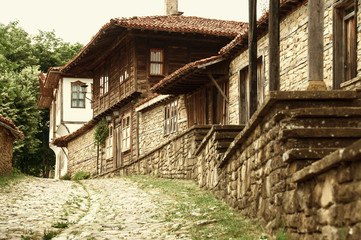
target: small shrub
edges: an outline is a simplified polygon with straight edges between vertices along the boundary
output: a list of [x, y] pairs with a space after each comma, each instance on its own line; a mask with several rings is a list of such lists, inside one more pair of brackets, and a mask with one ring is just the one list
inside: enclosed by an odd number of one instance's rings
[[288, 235], [287, 234], [284, 230], [285, 229], [279, 229], [276, 234], [276, 240], [286, 240], [288, 239]]
[[50, 231], [44, 230], [44, 234], [42, 238], [44, 240], [50, 240], [59, 234], [57, 233], [59, 232], [54, 231]]
[[67, 228], [69, 224], [69, 222], [65, 222], [67, 221], [63, 222], [58, 222], [54, 224], [52, 224], [52, 227], [57, 228]]
[[91, 173], [87, 172], [80, 171], [76, 173], [72, 179], [73, 180], [79, 180], [88, 179], [90, 176], [90, 174]]
[[71, 180], [71, 178], [69, 174], [67, 172], [65, 175], [60, 178], [60, 180]]
[[106, 122], [105, 118], [102, 118], [97, 125], [97, 126], [94, 133], [94, 139], [96, 144], [100, 146], [106, 145], [105, 144], [106, 138], [107, 138], [109, 134], [108, 125], [107, 120]]

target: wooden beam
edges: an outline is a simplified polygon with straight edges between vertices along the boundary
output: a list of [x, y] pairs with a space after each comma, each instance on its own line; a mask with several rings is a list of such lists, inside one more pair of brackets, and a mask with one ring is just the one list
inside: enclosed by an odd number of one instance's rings
[[251, 118], [253, 113], [257, 110], [257, 16], [256, 12], [257, 4], [257, 0], [249, 0], [249, 34], [248, 39], [249, 39], [248, 43], [249, 47], [249, 82], [250, 100], [249, 104], [250, 108], [249, 107], [250, 111], [249, 113]]
[[325, 82], [324, 84], [323, 79], [323, 41], [324, 19], [324, 0], [308, 0], [308, 14], [309, 18], [308, 25], [308, 81], [309, 81], [308, 85], [307, 90], [326, 90]]
[[280, 74], [280, 0], [270, 0], [269, 11], [269, 82], [269, 90], [271, 91], [275, 90], [279, 90]]
[[217, 82], [214, 78], [212, 74], [208, 74], [209, 77], [212, 81], [218, 90], [224, 98], [225, 99], [228, 104], [229, 102], [229, 101], [227, 97], [220, 86], [219, 86]]

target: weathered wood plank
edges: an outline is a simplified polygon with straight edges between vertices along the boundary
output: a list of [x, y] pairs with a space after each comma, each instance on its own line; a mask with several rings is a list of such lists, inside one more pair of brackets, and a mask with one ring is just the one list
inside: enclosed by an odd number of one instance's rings
[[269, 15], [269, 91], [275, 90], [279, 90], [280, 72], [280, 0], [270, 0]]

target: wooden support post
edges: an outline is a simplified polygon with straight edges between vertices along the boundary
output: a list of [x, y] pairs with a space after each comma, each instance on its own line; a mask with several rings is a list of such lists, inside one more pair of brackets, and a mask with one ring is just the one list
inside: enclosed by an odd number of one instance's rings
[[249, 90], [250, 92], [249, 97], [250, 95], [249, 110], [250, 118], [257, 109], [257, 16], [256, 12], [257, 4], [257, 0], [249, 0], [249, 34], [248, 38], [249, 52]]
[[213, 83], [224, 98], [228, 104], [229, 102], [229, 101], [226, 95], [223, 91], [221, 87], [219, 86], [217, 82], [214, 78], [212, 74], [208, 74], [209, 78], [211, 79]]
[[280, 86], [280, 29], [280, 16], [279, 12], [280, 6], [280, 0], [270, 0], [269, 5], [269, 90], [271, 91], [275, 90], [279, 90]]
[[323, 43], [324, 21], [324, 0], [308, 0], [308, 14], [309, 18], [308, 23], [308, 85], [307, 90], [326, 90], [326, 86], [323, 80]]

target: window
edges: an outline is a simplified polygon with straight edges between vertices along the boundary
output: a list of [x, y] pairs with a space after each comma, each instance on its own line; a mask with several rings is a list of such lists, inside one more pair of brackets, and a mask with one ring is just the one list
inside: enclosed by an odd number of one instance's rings
[[171, 103], [166, 105], [164, 109], [164, 135], [168, 135], [168, 134], [177, 132], [177, 101], [175, 101]]
[[128, 65], [125, 65], [125, 66], [121, 68], [120, 73], [120, 84], [129, 80], [129, 72]]
[[162, 75], [163, 73], [163, 50], [161, 49], [151, 49], [150, 52], [150, 75]]
[[71, 84], [72, 91], [71, 96], [71, 107], [74, 108], [85, 108], [85, 101], [86, 87], [83, 87], [85, 84], [79, 81], [72, 83]]
[[100, 96], [103, 96], [107, 94], [109, 89], [109, 76], [108, 71], [106, 68], [103, 72], [103, 73], [100, 77]]
[[122, 150], [123, 152], [129, 150], [130, 148], [130, 120], [131, 122], [130, 114], [126, 114], [122, 119]]
[[109, 134], [106, 140], [106, 159], [114, 157], [113, 156], [113, 126], [111, 125], [109, 125], [108, 130], [109, 130]]
[[127, 49], [123, 48], [120, 52], [120, 60], [121, 58], [120, 65], [120, 84], [121, 84], [129, 79], [129, 57], [129, 52]]
[[357, 15], [355, 5], [353, 0], [346, 0], [341, 2], [335, 6], [334, 15], [334, 59], [334, 88], [339, 88], [341, 83], [353, 79], [357, 74], [357, 57], [356, 53], [357, 49], [357, 37], [356, 17]]

